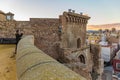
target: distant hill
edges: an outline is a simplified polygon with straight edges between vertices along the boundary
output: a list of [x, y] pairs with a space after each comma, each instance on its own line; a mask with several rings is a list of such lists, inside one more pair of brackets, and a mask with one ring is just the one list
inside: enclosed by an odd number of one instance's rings
[[87, 33], [98, 33], [98, 31], [94, 30], [87, 30]]
[[120, 23], [114, 23], [112, 24], [108, 24], [96, 25], [89, 25], [87, 26], [87, 30], [96, 30], [103, 29], [101, 30], [108, 29], [116, 28], [116, 30], [120, 30]]

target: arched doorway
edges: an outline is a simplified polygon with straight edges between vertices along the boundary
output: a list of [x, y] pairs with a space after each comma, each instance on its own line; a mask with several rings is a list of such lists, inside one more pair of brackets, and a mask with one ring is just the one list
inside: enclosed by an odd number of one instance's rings
[[85, 57], [82, 55], [79, 56], [80, 62], [85, 64]]
[[77, 48], [80, 48], [81, 46], [81, 41], [79, 37], [77, 40]]

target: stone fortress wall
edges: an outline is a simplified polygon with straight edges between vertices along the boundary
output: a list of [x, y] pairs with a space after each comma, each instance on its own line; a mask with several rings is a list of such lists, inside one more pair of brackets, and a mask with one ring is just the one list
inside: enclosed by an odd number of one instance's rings
[[6, 17], [4, 13], [2, 14], [0, 14], [0, 18], [1, 20], [0, 21], [5, 21], [6, 19]]
[[[94, 64], [95, 66], [96, 62], [93, 61], [94, 55], [90, 53], [90, 47], [87, 47], [85, 40], [86, 40], [86, 29], [87, 21], [90, 17], [87, 16], [82, 14], [78, 14], [73, 12], [63, 12], [63, 14], [58, 18], [30, 18], [30, 20], [28, 21], [14, 21], [16, 20], [8, 21], [0, 21], [0, 37], [3, 38], [15, 38], [15, 31], [19, 29], [24, 35], [34, 35], [35, 39], [35, 45], [41, 50], [50, 56], [64, 64], [74, 71], [85, 77], [87, 77], [87, 80], [91, 80], [91, 76], [90, 73], [92, 70]], [[93, 50], [96, 51], [96, 54], [99, 54], [99, 51]], [[96, 57], [95, 59], [97, 59]]]
[[91, 17], [85, 16], [87, 15], [80, 14], [73, 12], [63, 12], [62, 16], [61, 14], [60, 17], [60, 25], [62, 28], [61, 34], [60, 37], [60, 52], [59, 50], [60, 62], [61, 62], [70, 68], [74, 71], [87, 78], [87, 80], [91, 80], [91, 77], [89, 72], [91, 72], [93, 63], [92, 63], [91, 59], [92, 61], [92, 56], [90, 52], [88, 45], [87, 47], [85, 40], [86, 42], [86, 27], [87, 23], [90, 18]]
[[0, 21], [0, 38], [11, 38], [15, 37], [15, 33], [16, 23], [15, 21]]
[[56, 59], [59, 57], [57, 53], [57, 49], [56, 48], [58, 40], [59, 42], [58, 31], [59, 23], [59, 19], [53, 18], [40, 18], [42, 19], [38, 18], [39, 19], [32, 18], [34, 19], [30, 19], [31, 24], [34, 36], [35, 36], [35, 45], [45, 52], [46, 53], [51, 56], [55, 58]]
[[51, 56], [55, 58], [59, 58], [58, 57], [56, 50], [56, 42], [59, 40], [58, 35], [59, 19], [49, 18], [50, 19], [46, 18], [31, 18], [30, 21], [0, 21], [0, 38], [15, 38], [15, 33], [17, 29], [18, 31], [18, 29], [25, 35], [34, 35], [35, 37], [35, 43], [37, 47], [38, 47], [46, 53], [47, 53]]
[[77, 74], [68, 68], [58, 62], [54, 59], [47, 55], [43, 52], [34, 46], [34, 36], [25, 36], [27, 37], [23, 37], [23, 40], [22, 38], [18, 45], [16, 58], [17, 64], [17, 76], [18, 80], [88, 80], [83, 77]]

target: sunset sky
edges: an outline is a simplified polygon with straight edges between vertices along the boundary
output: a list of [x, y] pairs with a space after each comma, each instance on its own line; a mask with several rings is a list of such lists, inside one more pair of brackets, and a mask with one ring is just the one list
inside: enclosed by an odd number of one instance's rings
[[92, 18], [89, 20], [89, 24], [102, 24], [115, 23], [119, 23], [120, 21], [120, 0], [0, 0], [0, 10], [4, 11], [6, 13], [10, 11], [11, 12], [15, 14], [15, 19], [18, 20], [29, 20], [29, 18], [58, 18], [60, 14], [62, 14], [63, 11], [67, 11], [68, 9], [72, 9], [76, 11], [76, 13], [84, 12], [82, 13], [87, 14]]

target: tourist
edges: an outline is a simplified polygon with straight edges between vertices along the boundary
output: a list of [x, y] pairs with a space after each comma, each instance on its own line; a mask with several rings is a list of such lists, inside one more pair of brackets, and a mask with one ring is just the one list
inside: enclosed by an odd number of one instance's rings
[[23, 35], [23, 33], [19, 33], [19, 30], [16, 30], [16, 35], [15, 33], [16, 39], [16, 44], [15, 55], [17, 51], [17, 46], [20, 40]]

